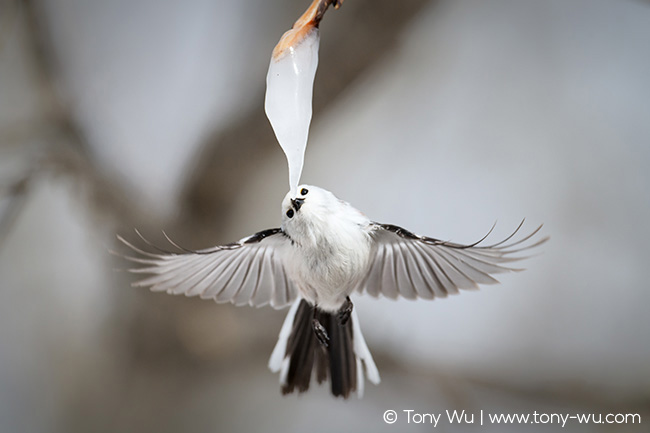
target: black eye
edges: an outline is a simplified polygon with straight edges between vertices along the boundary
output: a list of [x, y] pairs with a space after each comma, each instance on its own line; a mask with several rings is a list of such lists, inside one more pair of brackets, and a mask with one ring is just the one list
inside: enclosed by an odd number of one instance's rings
[[294, 211], [291, 209], [289, 209], [286, 213], [286, 214], [288, 218], [292, 218], [294, 215]]
[[301, 191], [301, 195], [303, 195], [303, 196], [308, 194], [309, 190], [308, 192], [308, 189], [304, 188]]

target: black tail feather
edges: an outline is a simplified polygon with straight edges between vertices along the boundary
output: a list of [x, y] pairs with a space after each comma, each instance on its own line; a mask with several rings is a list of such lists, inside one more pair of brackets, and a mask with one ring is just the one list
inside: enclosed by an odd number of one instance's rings
[[[302, 299], [295, 316], [292, 329], [287, 345], [286, 356], [290, 358], [286, 381], [282, 388], [282, 393], [287, 394], [297, 390], [303, 392], [308, 391], [315, 363], [316, 380], [320, 383], [324, 382], [329, 376], [333, 395], [347, 398], [357, 387], [357, 379], [356, 358], [353, 346], [352, 320], [341, 326], [336, 315], [318, 310], [314, 311], [312, 306]], [[329, 347], [325, 347], [317, 340], [312, 327], [313, 318], [319, 321], [326, 330], [330, 338]]]
[[314, 351], [317, 342], [312, 330], [311, 322], [312, 314], [311, 309], [305, 301], [302, 301], [296, 313], [292, 330], [288, 342], [286, 355], [290, 355], [290, 363], [286, 383], [282, 388], [282, 393], [285, 394], [293, 392], [295, 387], [300, 392], [308, 391], [309, 387], [314, 359]]

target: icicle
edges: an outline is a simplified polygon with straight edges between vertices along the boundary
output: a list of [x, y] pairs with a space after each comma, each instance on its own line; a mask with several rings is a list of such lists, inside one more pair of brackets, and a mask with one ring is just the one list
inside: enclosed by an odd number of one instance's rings
[[[295, 194], [303, 168], [304, 156], [312, 113], [312, 104], [313, 84], [318, 62], [319, 34], [318, 28], [311, 26], [311, 28], [292, 29], [285, 34], [274, 51], [270, 64], [267, 76], [267, 86], [265, 104], [265, 110], [279, 143], [286, 155], [288, 163], [290, 190]], [[288, 46], [283, 47], [283, 43], [288, 41]]]
[[318, 26], [329, 6], [338, 9], [344, 0], [313, 0], [312, 4], [294, 24], [291, 30], [285, 32], [274, 49], [267, 76], [267, 88], [265, 102], [265, 110], [280, 145], [285, 153], [288, 162], [290, 190], [295, 196], [302, 171], [312, 112], [312, 99], [314, 79], [318, 63], [319, 35]]

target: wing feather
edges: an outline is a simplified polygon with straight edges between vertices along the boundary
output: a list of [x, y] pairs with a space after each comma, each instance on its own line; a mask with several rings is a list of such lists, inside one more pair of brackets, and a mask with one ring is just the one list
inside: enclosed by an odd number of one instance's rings
[[236, 305], [262, 306], [270, 303], [275, 308], [282, 308], [290, 304], [297, 297], [297, 291], [293, 284], [287, 277], [282, 259], [282, 250], [291, 243], [280, 229], [271, 229], [260, 232], [234, 243], [196, 251], [188, 250], [178, 246], [168, 238], [169, 242], [182, 252], [168, 252], [159, 249], [145, 240], [147, 244], [162, 252], [156, 253], [149, 252], [136, 247], [118, 235], [118, 239], [134, 252], [136, 256], [123, 256], [128, 260], [138, 265], [128, 271], [137, 274], [151, 275], [136, 281], [132, 285], [139, 287], [149, 287], [153, 291], [160, 291], [176, 295], [199, 296], [203, 299], [212, 299], [219, 303], [231, 302]]
[[489, 275], [490, 274], [476, 266], [472, 265], [471, 260], [467, 259], [465, 255], [462, 252], [456, 255], [450, 254], [446, 249], [442, 249], [438, 252], [451, 263], [453, 263], [456, 268], [470, 279], [477, 284], [495, 284], [499, 281]]
[[233, 303], [238, 306], [246, 305], [252, 297], [259, 283], [260, 274], [262, 261], [265, 253], [265, 248], [260, 248], [256, 253], [249, 266], [247, 274], [241, 286], [233, 298]]
[[396, 267], [395, 265], [396, 282], [398, 287], [398, 291], [405, 299], [417, 299], [417, 294], [410, 276], [410, 272], [406, 262], [405, 249], [402, 242], [393, 245], [393, 249], [395, 254]]
[[227, 283], [231, 278], [234, 271], [233, 263], [237, 262], [244, 253], [244, 249], [239, 249], [237, 250], [225, 250], [220, 255], [221, 260], [217, 261], [213, 274], [213, 278], [207, 288], [199, 295], [203, 299], [212, 299], [216, 301], [217, 296], [223, 291]]
[[264, 252], [265, 255], [261, 262], [261, 268], [257, 286], [254, 291], [249, 301], [249, 305], [258, 307], [266, 305], [270, 302], [270, 295], [274, 292], [276, 285], [276, 279], [274, 278], [273, 261], [273, 250], [270, 248], [266, 248]]
[[451, 281], [438, 261], [437, 257], [433, 253], [427, 246], [416, 243], [416, 247], [420, 252], [424, 261], [430, 266], [431, 276], [435, 281], [433, 289], [436, 296], [445, 297], [451, 294], [456, 294], [458, 291]]
[[425, 280], [424, 276], [424, 272], [421, 267], [416, 253], [414, 252], [412, 247], [406, 243], [401, 243], [400, 245], [403, 253], [406, 259], [410, 280], [417, 294], [417, 297], [424, 299], [433, 299], [434, 295], [433, 291], [429, 285]]
[[453, 285], [457, 289], [477, 289], [478, 287], [475, 281], [470, 278], [469, 276], [464, 273], [442, 253], [442, 249], [432, 249], [431, 253], [436, 256], [441, 267], [444, 269], [445, 273]]
[[416, 235], [398, 226], [374, 223], [372, 234], [375, 242], [373, 255], [367, 276], [357, 289], [366, 292], [373, 296], [381, 295], [393, 299], [401, 296], [408, 299], [422, 298], [431, 299], [457, 293], [461, 290], [477, 289], [479, 284], [494, 284], [499, 282], [492, 275], [496, 274], [522, 270], [510, 266], [510, 263], [528, 258], [520, 253], [536, 248], [546, 242], [550, 238], [534, 239], [541, 229], [541, 225], [531, 232], [517, 240], [513, 240], [523, 225], [523, 221], [508, 237], [494, 244], [484, 246], [484, 242], [492, 230], [478, 242], [466, 245]]
[[422, 253], [422, 246], [415, 243], [409, 245], [412, 252], [419, 265], [419, 268], [426, 283], [428, 288], [432, 294], [432, 298], [440, 297], [445, 299], [447, 293], [439, 278], [436, 274], [434, 267], [430, 262], [426, 260], [426, 253]]
[[366, 290], [371, 296], [378, 297], [380, 294], [380, 289], [382, 286], [380, 281], [381, 275], [381, 270], [383, 265], [385, 252], [385, 244], [378, 244], [376, 248], [375, 256], [370, 268], [368, 276], [366, 280], [365, 285]]
[[395, 254], [392, 243], [384, 245], [383, 270], [380, 280], [380, 284], [379, 289], [383, 295], [393, 299], [397, 299], [399, 295], [396, 278], [395, 269]]
[[218, 303], [232, 302], [237, 292], [242, 286], [250, 268], [250, 263], [255, 252], [246, 252], [245, 250], [241, 250], [241, 259], [232, 261], [228, 268], [224, 273], [223, 277], [228, 276], [227, 282], [224, 278], [223, 289], [216, 295], [215, 300]]

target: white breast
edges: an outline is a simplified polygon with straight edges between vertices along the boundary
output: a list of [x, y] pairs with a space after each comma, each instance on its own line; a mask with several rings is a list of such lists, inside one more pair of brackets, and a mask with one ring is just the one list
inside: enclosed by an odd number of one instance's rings
[[[310, 236], [301, 237], [286, 251], [285, 262], [288, 276], [294, 280], [304, 298], [321, 309], [333, 312], [338, 310], [344, 301], [366, 274], [368, 270], [372, 239], [369, 233], [369, 223], [365, 218], [361, 219], [355, 216], [355, 218], [327, 218], [310, 228]], [[350, 207], [358, 216], [358, 211]]]

